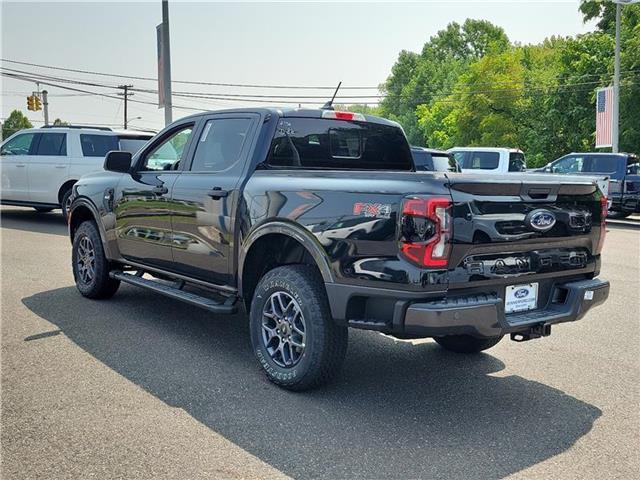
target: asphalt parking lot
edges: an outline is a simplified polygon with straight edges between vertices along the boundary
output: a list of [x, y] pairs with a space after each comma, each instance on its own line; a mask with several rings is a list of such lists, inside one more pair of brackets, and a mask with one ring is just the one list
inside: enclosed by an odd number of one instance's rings
[[519, 344], [505, 340], [487, 353], [467, 358], [443, 351], [432, 341], [401, 342], [370, 332], [352, 331], [345, 367], [336, 382], [320, 390], [298, 394], [283, 391], [266, 382], [249, 349], [247, 323], [243, 316], [215, 317], [205, 311], [125, 285], [110, 302], [89, 301], [76, 293], [70, 268], [70, 246], [60, 214], [37, 214], [31, 209], [1, 208], [2, 311], [1, 390], [2, 478], [351, 478], [471, 478], [638, 479], [640, 427], [640, 218], [610, 224], [601, 275], [611, 281], [610, 300], [578, 323], [556, 327], [549, 338]]

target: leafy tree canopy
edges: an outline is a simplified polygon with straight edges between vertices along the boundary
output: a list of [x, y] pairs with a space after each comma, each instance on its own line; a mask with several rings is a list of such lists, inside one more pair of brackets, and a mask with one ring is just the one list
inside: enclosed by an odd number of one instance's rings
[[2, 129], [2, 138], [5, 139], [12, 135], [16, 132], [23, 129], [28, 128], [33, 128], [33, 126], [25, 115], [20, 111], [16, 109], [12, 112], [3, 124]]

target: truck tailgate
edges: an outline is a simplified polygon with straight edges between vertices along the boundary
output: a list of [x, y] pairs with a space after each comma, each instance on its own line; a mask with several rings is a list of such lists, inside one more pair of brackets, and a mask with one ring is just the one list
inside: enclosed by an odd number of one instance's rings
[[571, 276], [592, 276], [598, 268], [599, 251], [604, 234], [603, 222], [606, 211], [606, 199], [594, 179], [559, 175], [528, 175], [526, 179], [517, 179], [474, 176], [462, 174], [448, 174], [450, 191], [453, 201], [453, 238], [449, 266], [449, 289], [467, 288], [485, 292], [488, 285], [496, 285], [496, 294], [505, 298], [505, 286], [545, 279], [540, 286], [542, 300], [553, 278]]

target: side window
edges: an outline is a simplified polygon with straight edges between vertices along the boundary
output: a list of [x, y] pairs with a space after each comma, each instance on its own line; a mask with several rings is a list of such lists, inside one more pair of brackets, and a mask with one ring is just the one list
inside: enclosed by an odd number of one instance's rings
[[223, 118], [210, 120], [206, 123], [198, 142], [190, 171], [201, 172], [213, 172], [226, 170], [238, 161], [245, 141], [248, 135], [252, 120], [248, 118]]
[[518, 153], [512, 152], [509, 156], [509, 165], [508, 172], [522, 172], [526, 170], [526, 164], [524, 155], [522, 153]]
[[145, 171], [158, 171], [177, 170], [184, 153], [184, 149], [187, 144], [193, 129], [193, 125], [190, 125], [175, 132], [156, 147], [146, 156], [140, 170]]
[[466, 152], [454, 152], [453, 155], [454, 159], [458, 165], [463, 166], [464, 166], [464, 163]]
[[588, 171], [594, 173], [599, 173], [606, 174], [615, 173], [618, 167], [618, 163], [621, 159], [615, 156], [591, 156], [590, 158], [591, 162]]
[[37, 149], [36, 155], [51, 156], [66, 156], [66, 133], [42, 133]]
[[2, 147], [0, 151], [0, 155], [8, 156], [11, 155], [29, 155], [30, 150], [35, 134], [33, 133], [26, 133], [17, 136], [5, 143]]
[[476, 152], [469, 152], [469, 154], [464, 161], [463, 168], [472, 169], [492, 170], [498, 168], [499, 164], [500, 154], [497, 152], [484, 152], [480, 151]]
[[584, 157], [573, 156], [561, 159], [555, 162], [551, 167], [551, 171], [554, 173], [578, 173], [583, 171], [584, 165]]
[[82, 151], [84, 157], [104, 157], [110, 150], [119, 150], [118, 137], [114, 135], [104, 135], [84, 134], [80, 134], [80, 140]]
[[638, 158], [636, 157], [631, 156], [627, 158], [626, 174], [634, 174], [634, 175], [638, 174], [639, 168]]

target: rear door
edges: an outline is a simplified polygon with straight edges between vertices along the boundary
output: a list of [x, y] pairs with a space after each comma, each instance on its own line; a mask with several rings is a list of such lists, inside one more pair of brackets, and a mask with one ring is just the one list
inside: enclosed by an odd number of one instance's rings
[[259, 114], [244, 113], [211, 115], [205, 117], [194, 139], [194, 147], [190, 161], [174, 185], [171, 199], [173, 235], [172, 249], [175, 268], [181, 273], [207, 281], [224, 285], [231, 285], [234, 281], [229, 273], [236, 210], [239, 199], [239, 187], [248, 163], [248, 158], [258, 124]]
[[67, 179], [70, 165], [69, 158], [67, 154], [67, 132], [48, 131], [38, 134], [36, 140], [35, 153], [28, 165], [30, 201], [37, 203], [59, 203], [58, 195], [60, 188]]
[[[113, 194], [117, 241], [120, 253], [123, 257], [132, 261], [169, 270], [173, 269], [173, 261], [171, 249], [173, 234], [171, 223], [172, 206], [170, 200], [173, 187], [181, 173], [181, 168], [192, 143], [193, 132], [198, 122], [192, 121], [179, 124], [164, 132], [137, 157], [133, 173], [123, 175]], [[110, 192], [104, 192], [107, 197]]]
[[0, 194], [3, 200], [7, 200], [28, 202], [29, 198], [27, 166], [33, 159], [32, 155], [36, 136], [36, 132], [26, 132], [13, 137], [6, 141], [2, 146], [0, 151], [1, 183]]

